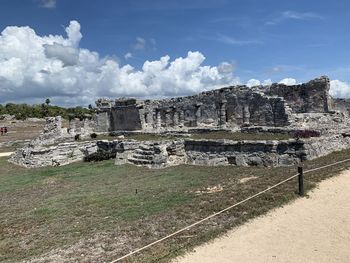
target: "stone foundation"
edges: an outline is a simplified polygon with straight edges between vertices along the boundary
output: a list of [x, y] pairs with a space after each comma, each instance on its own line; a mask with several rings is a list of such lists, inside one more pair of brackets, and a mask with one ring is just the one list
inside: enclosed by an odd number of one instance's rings
[[346, 149], [350, 147], [350, 136], [345, 134], [306, 139], [295, 139], [276, 141], [242, 141], [220, 140], [179, 140], [149, 141], [121, 140], [107, 141], [107, 140], [84, 142], [61, 143], [54, 146], [47, 146], [27, 147], [18, 150], [10, 157], [10, 162], [27, 167], [57, 166], [85, 160], [84, 158], [99, 151], [110, 153], [116, 156], [115, 165], [121, 165], [126, 163], [153, 168], [163, 168], [171, 166], [183, 164], [216, 166], [221, 165], [254, 166], [265, 166], [270, 167], [294, 165], [299, 163], [304, 160], [309, 160], [326, 155], [334, 151]]
[[65, 165], [79, 161], [83, 161], [84, 157], [97, 151], [97, 147], [96, 142], [73, 142], [69, 143], [61, 143], [57, 145], [53, 146], [38, 146], [34, 147], [30, 146], [19, 149], [10, 157], [9, 162], [22, 166], [29, 168], [41, 167], [50, 166], [58, 166]]

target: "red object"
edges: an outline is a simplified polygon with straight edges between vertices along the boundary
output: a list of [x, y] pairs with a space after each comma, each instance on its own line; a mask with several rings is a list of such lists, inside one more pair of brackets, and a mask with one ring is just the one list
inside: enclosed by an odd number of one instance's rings
[[8, 128], [6, 127], [0, 127], [0, 131], [1, 135], [3, 135], [7, 133], [8, 132]]

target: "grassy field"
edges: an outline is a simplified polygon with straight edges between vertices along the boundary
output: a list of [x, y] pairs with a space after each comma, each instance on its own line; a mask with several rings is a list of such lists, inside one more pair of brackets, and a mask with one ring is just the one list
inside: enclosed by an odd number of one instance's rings
[[[163, 140], [186, 139], [225, 139], [238, 141], [239, 140], [286, 140], [291, 138], [289, 135], [285, 134], [261, 133], [244, 133], [238, 132], [216, 131], [208, 132], [191, 134], [190, 136], [183, 136], [154, 134], [148, 133], [150, 134], [132, 134], [124, 135], [125, 139], [133, 139], [141, 141], [152, 141]], [[94, 140], [98, 140], [105, 139], [110, 140], [117, 139], [117, 137], [111, 136], [100, 135]]]
[[270, 133], [247, 133], [235, 132], [217, 131], [213, 131], [215, 132], [211, 132], [194, 134], [190, 137], [193, 139], [225, 139], [237, 141], [242, 140], [286, 140], [291, 138], [290, 136], [286, 134]]
[[[181, 166], [158, 170], [153, 170], [127, 165], [115, 166], [111, 160], [98, 163], [77, 163], [62, 167], [33, 169], [29, 170], [9, 164], [4, 157], [0, 159], [0, 262], [16, 262], [31, 258], [37, 258], [31, 262], [101, 262], [114, 259], [132, 250], [149, 243], [264, 189], [296, 172], [296, 167], [269, 168], [239, 167], [219, 167]], [[297, 181], [293, 180], [269, 192], [171, 239], [130, 258], [127, 262], [165, 262], [195, 245], [202, 243], [251, 218], [264, 213], [270, 209], [284, 204], [296, 197]], [[345, 168], [350, 167], [350, 162], [338, 166], [307, 174], [305, 184], [307, 190], [311, 189], [321, 180], [331, 176]], [[316, 160], [304, 163], [305, 169], [316, 167], [349, 157], [350, 151], [341, 151]]]

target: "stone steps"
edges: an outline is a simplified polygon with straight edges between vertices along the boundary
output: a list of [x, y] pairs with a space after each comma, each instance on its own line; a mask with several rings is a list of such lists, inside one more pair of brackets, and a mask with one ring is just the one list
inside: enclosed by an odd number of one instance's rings
[[152, 160], [138, 159], [131, 157], [132, 158], [128, 158], [128, 160], [129, 162], [134, 164], [137, 165], [152, 165], [154, 162]]
[[147, 151], [153, 151], [154, 149], [153, 145], [140, 145], [139, 148], [140, 150]]
[[136, 165], [152, 165], [154, 164], [154, 160], [155, 150], [153, 145], [148, 145], [142, 144], [144, 145], [140, 145], [138, 149], [136, 149], [132, 156], [129, 158], [128, 159], [129, 162]]
[[145, 155], [152, 155], [152, 156], [156, 153], [152, 150], [148, 150], [136, 149], [135, 152], [136, 154]]
[[134, 154], [131, 156], [135, 159], [146, 160], [153, 160], [154, 158], [154, 156], [152, 155]]

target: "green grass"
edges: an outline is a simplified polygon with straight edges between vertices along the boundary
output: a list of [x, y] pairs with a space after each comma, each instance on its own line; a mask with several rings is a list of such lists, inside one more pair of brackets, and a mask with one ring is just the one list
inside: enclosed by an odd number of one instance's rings
[[190, 138], [197, 139], [226, 139], [238, 141], [243, 140], [286, 140], [291, 138], [290, 136], [286, 134], [270, 133], [248, 133], [234, 132], [218, 131], [214, 131], [212, 132], [193, 134]]
[[[239, 132], [217, 131], [210, 131], [212, 132], [196, 133], [192, 134], [189, 136], [182, 136], [163, 134], [153, 134], [149, 133], [131, 134], [125, 135], [125, 139], [132, 139], [140, 141], [151, 141], [183, 139], [225, 139], [238, 141], [239, 140], [286, 140], [291, 138], [288, 134], [270, 133], [243, 133]], [[102, 139], [110, 140], [117, 139], [117, 137], [104, 135], [100, 135], [93, 140], [104, 140]]]
[[[124, 254], [133, 249], [140, 247], [241, 200], [278, 182], [296, 172], [296, 167], [265, 168], [243, 167], [219, 167], [181, 166], [158, 170], [153, 170], [127, 165], [115, 166], [112, 160], [98, 163], [77, 163], [61, 167], [33, 169], [28, 170], [8, 163], [5, 158], [0, 158], [0, 262], [16, 262], [41, 255], [54, 249], [60, 249], [68, 261], [78, 261], [81, 254], [89, 255], [90, 262], [108, 261]], [[297, 181], [292, 181], [211, 220], [131, 258], [129, 262], [165, 262], [188, 249], [214, 237], [237, 225], [266, 212], [270, 209], [284, 204], [296, 198]], [[305, 190], [312, 189], [319, 181], [331, 176], [350, 165], [350, 163], [343, 164], [305, 175]], [[335, 153], [304, 164], [306, 170], [349, 157], [350, 150]], [[221, 184], [223, 191], [208, 194], [205, 189]], [[240, 184], [240, 179], [253, 176], [257, 178]]]

